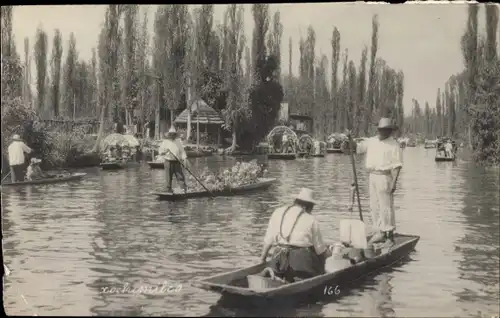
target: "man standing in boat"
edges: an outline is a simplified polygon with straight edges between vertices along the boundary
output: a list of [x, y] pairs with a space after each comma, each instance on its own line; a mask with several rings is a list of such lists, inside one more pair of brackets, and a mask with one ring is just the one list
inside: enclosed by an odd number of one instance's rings
[[392, 123], [391, 118], [381, 118], [378, 125], [378, 135], [367, 139], [355, 145], [356, 149], [356, 154], [361, 154], [366, 153], [366, 161], [365, 166], [369, 173], [369, 190], [371, 217], [375, 233], [369, 243], [384, 241], [388, 248], [394, 244], [395, 219], [394, 204], [394, 193], [396, 189], [396, 185], [402, 165], [402, 152], [398, 142], [391, 136], [396, 128]]
[[180, 141], [177, 137], [177, 133], [174, 127], [172, 126], [166, 135], [166, 139], [162, 143], [159, 148], [159, 154], [163, 156], [165, 161], [164, 164], [167, 180], [167, 192], [173, 192], [172, 187], [172, 181], [174, 174], [178, 182], [181, 183], [181, 186], [185, 193], [187, 192], [187, 188], [185, 178], [183, 171], [183, 167], [187, 162], [187, 155], [185, 151], [183, 146]]
[[24, 153], [31, 153], [32, 149], [27, 146], [23, 141], [18, 134], [14, 134], [12, 138], [12, 142], [8, 148], [9, 162], [11, 174], [12, 183], [24, 181], [24, 178], [25, 157]]

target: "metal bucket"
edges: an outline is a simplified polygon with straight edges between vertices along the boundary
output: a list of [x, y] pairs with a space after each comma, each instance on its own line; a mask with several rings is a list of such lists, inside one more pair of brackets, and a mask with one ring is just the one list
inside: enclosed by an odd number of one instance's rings
[[[274, 288], [281, 286], [285, 283], [284, 282], [275, 277], [274, 271], [270, 268], [265, 268], [261, 274], [257, 275], [248, 275], [247, 278], [249, 289], [258, 290]], [[271, 276], [269, 277], [263, 276], [267, 273]]]

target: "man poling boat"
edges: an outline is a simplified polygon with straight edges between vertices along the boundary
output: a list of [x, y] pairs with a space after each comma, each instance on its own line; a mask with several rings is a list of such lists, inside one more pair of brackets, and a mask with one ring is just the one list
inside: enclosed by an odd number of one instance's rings
[[172, 126], [166, 135], [166, 139], [163, 141], [159, 147], [159, 153], [164, 159], [165, 170], [167, 178], [167, 192], [173, 192], [172, 185], [172, 181], [174, 174], [179, 184], [180, 182], [185, 194], [187, 191], [187, 187], [185, 177], [183, 170], [183, 166], [187, 163], [187, 155], [181, 143], [177, 138], [177, 131]]
[[29, 153], [33, 152], [31, 148], [27, 146], [18, 134], [14, 134], [12, 138], [13, 142], [9, 145], [8, 150], [10, 170], [12, 181], [12, 183], [24, 181], [25, 156], [24, 153]]
[[277, 277], [278, 276], [288, 282], [292, 282], [298, 279], [304, 279], [316, 276], [324, 273], [325, 260], [332, 254], [323, 240], [318, 222], [311, 213], [315, 204], [312, 190], [303, 188], [294, 200], [293, 204], [281, 207], [275, 210], [271, 216], [266, 234], [265, 234], [263, 250], [261, 256], [261, 262], [265, 263], [269, 252], [272, 246], [277, 247], [270, 261], [270, 267]]
[[391, 118], [381, 118], [378, 125], [378, 136], [367, 139], [355, 145], [357, 154], [366, 153], [366, 161], [365, 165], [370, 175], [369, 182], [370, 209], [371, 213], [373, 230], [376, 232], [371, 238], [370, 243], [385, 241], [384, 246], [390, 248], [394, 243], [395, 220], [394, 203], [394, 193], [396, 189], [396, 185], [402, 165], [402, 152], [398, 142], [391, 136], [396, 128], [392, 123]]

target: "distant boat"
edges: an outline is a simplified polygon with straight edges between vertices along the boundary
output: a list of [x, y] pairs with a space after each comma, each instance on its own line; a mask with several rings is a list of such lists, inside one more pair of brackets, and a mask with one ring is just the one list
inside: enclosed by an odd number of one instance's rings
[[297, 154], [295, 153], [270, 153], [267, 155], [268, 159], [279, 160], [294, 160], [297, 158]]

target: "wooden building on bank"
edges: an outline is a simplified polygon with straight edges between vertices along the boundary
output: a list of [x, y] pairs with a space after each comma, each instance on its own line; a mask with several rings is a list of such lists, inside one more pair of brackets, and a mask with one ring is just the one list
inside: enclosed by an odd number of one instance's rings
[[[222, 143], [222, 126], [224, 121], [216, 110], [209, 106], [206, 102], [201, 99], [196, 99], [191, 106], [191, 137], [188, 142], [196, 143], [198, 131], [200, 134], [200, 139], [203, 134], [203, 139], [207, 139], [205, 142], [218, 145]], [[178, 129], [187, 130], [187, 126], [189, 109], [186, 109], [173, 121]]]

